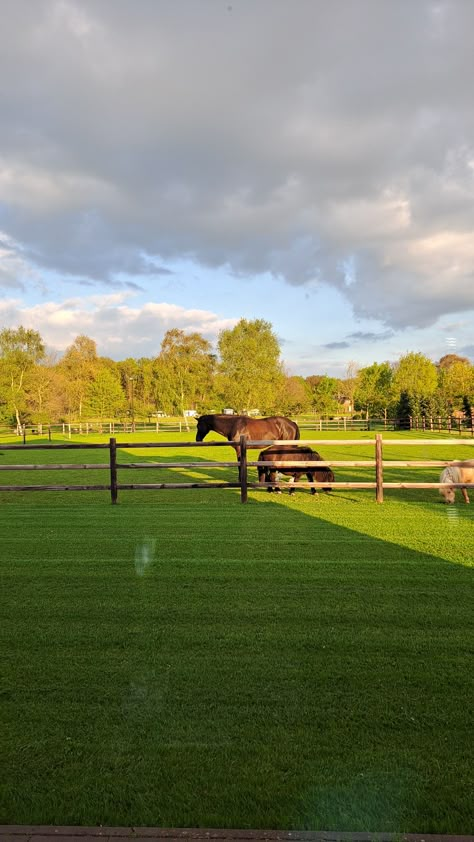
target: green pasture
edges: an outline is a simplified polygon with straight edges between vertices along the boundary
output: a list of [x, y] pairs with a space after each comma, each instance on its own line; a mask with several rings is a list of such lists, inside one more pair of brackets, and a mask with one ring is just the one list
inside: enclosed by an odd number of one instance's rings
[[[291, 497], [250, 490], [246, 506], [234, 489], [119, 491], [119, 505], [111, 506], [109, 492], [0, 492], [1, 599], [1, 823], [28, 824], [262, 828], [469, 834], [474, 826], [474, 754], [472, 737], [474, 504], [442, 505], [437, 490], [388, 490], [383, 505], [376, 505], [374, 491], [345, 489], [313, 499], [305, 489]], [[140, 449], [151, 434], [125, 437], [136, 446], [119, 452], [119, 461], [197, 461], [195, 468], [118, 471], [121, 482], [199, 481], [236, 478], [235, 468], [200, 468], [199, 461], [234, 461], [231, 448]], [[77, 471], [0, 471], [0, 485], [108, 483], [107, 471], [80, 469], [80, 464], [108, 462], [108, 450], [1, 451], [0, 465], [78, 463]], [[474, 459], [474, 446], [458, 445], [385, 448], [385, 459]], [[352, 460], [373, 458], [373, 446], [318, 445], [323, 457]], [[385, 476], [394, 481], [437, 481], [439, 468], [391, 468]], [[336, 479], [373, 480], [374, 469], [340, 468]], [[170, 433], [157, 439], [189, 441], [189, 434]], [[342, 433], [339, 438], [372, 439], [372, 433]], [[311, 433], [312, 438], [332, 440], [337, 434]], [[97, 443], [97, 435], [73, 439]], [[402, 433], [404, 441], [422, 436]]]

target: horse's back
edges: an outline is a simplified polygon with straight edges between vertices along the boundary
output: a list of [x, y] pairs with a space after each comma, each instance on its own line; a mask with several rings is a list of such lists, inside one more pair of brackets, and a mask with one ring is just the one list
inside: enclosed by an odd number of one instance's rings
[[284, 416], [273, 416], [260, 420], [266, 423], [272, 430], [274, 434], [273, 438], [286, 440], [291, 439], [296, 440], [300, 438], [300, 433], [298, 425], [290, 419]]
[[441, 482], [452, 482], [459, 483], [463, 482], [470, 483], [474, 483], [474, 460], [467, 460], [457, 465], [450, 465], [442, 471], [440, 479]]
[[309, 446], [289, 445], [272, 445], [261, 452], [260, 457], [265, 461], [323, 461], [319, 453], [313, 450]]
[[474, 460], [470, 460], [462, 466], [459, 467], [462, 482], [470, 483], [474, 483]]

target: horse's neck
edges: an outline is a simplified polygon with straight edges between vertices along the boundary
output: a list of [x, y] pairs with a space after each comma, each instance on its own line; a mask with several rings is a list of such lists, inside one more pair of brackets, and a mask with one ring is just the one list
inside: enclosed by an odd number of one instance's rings
[[213, 423], [210, 429], [222, 435], [227, 436], [232, 434], [235, 426], [237, 422], [235, 416], [219, 415], [214, 418]]

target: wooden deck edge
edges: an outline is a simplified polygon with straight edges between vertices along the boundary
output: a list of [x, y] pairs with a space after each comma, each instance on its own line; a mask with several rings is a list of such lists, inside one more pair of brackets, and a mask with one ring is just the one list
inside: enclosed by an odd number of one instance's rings
[[122, 838], [132, 840], [168, 840], [168, 842], [211, 842], [211, 840], [227, 842], [247, 840], [251, 842], [474, 842], [474, 835], [446, 835], [440, 834], [330, 831], [308, 831], [221, 829], [176, 829], [145, 827], [122, 827], [42, 826], [8, 825], [0, 827], [0, 842], [50, 842], [54, 839], [69, 840], [79, 839], [83, 842], [87, 839], [113, 840]]

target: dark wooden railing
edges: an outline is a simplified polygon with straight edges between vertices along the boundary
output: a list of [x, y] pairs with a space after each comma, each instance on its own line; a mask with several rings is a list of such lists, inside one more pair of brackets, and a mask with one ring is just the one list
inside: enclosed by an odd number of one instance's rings
[[[108, 450], [109, 458], [105, 463], [10, 464], [0, 465], [0, 471], [109, 470], [109, 482], [105, 484], [55, 485], [0, 485], [0, 491], [86, 491], [109, 490], [113, 504], [117, 503], [119, 490], [187, 489], [196, 488], [239, 488], [242, 502], [247, 502], [248, 489], [266, 489], [265, 484], [248, 481], [248, 470], [268, 463], [248, 460], [248, 451], [275, 444], [295, 444], [295, 441], [248, 441], [242, 435], [239, 445], [241, 449], [240, 473], [236, 461], [216, 462], [117, 462], [117, 450], [136, 448], [231, 447], [228, 441], [196, 442], [151, 442], [141, 443], [117, 442], [114, 437], [104, 444], [41, 444], [29, 445], [28, 450], [88, 450], [97, 449]], [[297, 444], [335, 446], [375, 445], [374, 460], [351, 461], [341, 460], [319, 461], [277, 462], [271, 463], [276, 469], [293, 467], [300, 469], [328, 466], [329, 467], [375, 468], [375, 481], [363, 482], [331, 482], [331, 488], [375, 489], [377, 502], [383, 502], [383, 489], [422, 489], [448, 487], [446, 483], [384, 482], [384, 467], [396, 468], [439, 467], [464, 464], [458, 461], [432, 460], [404, 461], [383, 461], [383, 446], [426, 446], [459, 444], [459, 440], [424, 440], [382, 439], [382, 434], [377, 434], [373, 440], [362, 439], [346, 440], [300, 440]], [[235, 481], [160, 483], [122, 483], [118, 481], [119, 472], [132, 469], [197, 468], [236, 467], [237, 477]], [[325, 488], [326, 483], [304, 482], [293, 483], [291, 488]], [[25, 450], [24, 445], [3, 445], [2, 451]], [[473, 439], [464, 439], [461, 444], [474, 444]], [[287, 484], [276, 481], [272, 486], [283, 487]], [[458, 488], [462, 484], [448, 484]], [[466, 488], [474, 488], [472, 483]]]

